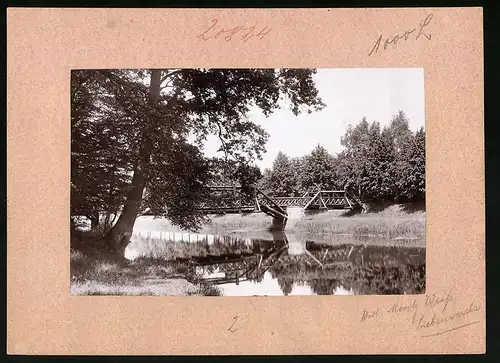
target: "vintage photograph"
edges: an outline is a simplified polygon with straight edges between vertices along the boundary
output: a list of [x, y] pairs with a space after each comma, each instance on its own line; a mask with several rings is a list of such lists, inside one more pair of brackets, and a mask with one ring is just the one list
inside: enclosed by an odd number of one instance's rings
[[70, 289], [72, 295], [251, 296], [325, 295], [396, 295], [425, 293], [426, 280], [425, 201], [426, 157], [424, 75], [423, 68], [225, 69], [84, 69], [71, 71], [71, 192], [70, 215]]

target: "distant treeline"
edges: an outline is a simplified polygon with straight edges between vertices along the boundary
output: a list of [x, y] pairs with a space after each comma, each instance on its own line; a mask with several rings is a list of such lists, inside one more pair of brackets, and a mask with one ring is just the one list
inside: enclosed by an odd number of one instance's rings
[[425, 132], [423, 127], [414, 133], [410, 130], [408, 119], [401, 110], [391, 121], [388, 126], [383, 127], [377, 122], [370, 123], [364, 118], [355, 127], [349, 126], [341, 140], [344, 150], [336, 155], [331, 154], [320, 144], [306, 156], [292, 158], [279, 151], [271, 169], [266, 169], [258, 182], [259, 188], [270, 195], [283, 196], [298, 196], [306, 191], [317, 190], [347, 190], [356, 195], [366, 202], [383, 200], [396, 202], [421, 201], [425, 200]]

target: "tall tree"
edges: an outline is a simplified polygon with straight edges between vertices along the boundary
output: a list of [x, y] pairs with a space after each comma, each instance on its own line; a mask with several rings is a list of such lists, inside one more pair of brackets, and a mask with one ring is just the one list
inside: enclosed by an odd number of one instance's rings
[[290, 159], [291, 165], [293, 172], [294, 185], [293, 186], [293, 193], [292, 191], [293, 196], [299, 196], [303, 194], [306, 190], [304, 188], [304, 169], [307, 156], [303, 156], [299, 157], [294, 157]]
[[284, 153], [280, 151], [277, 155], [273, 163], [273, 165], [270, 180], [270, 188], [273, 196], [293, 196], [295, 192], [296, 184], [296, 177], [291, 158]]
[[401, 110], [397, 115], [393, 116], [390, 125], [381, 129], [379, 123], [375, 122], [369, 124], [365, 118], [355, 127], [349, 126], [342, 140], [344, 150], [336, 157], [337, 173], [337, 179], [349, 189], [357, 193], [364, 201], [387, 200], [400, 202], [425, 199], [425, 133], [423, 128], [414, 135], [409, 127], [409, 120]]
[[405, 149], [412, 138], [412, 133], [409, 126], [409, 120], [404, 112], [401, 109], [391, 120], [388, 130], [392, 137], [394, 141], [396, 152], [400, 152]]
[[[245, 163], [261, 157], [268, 136], [264, 130], [246, 117], [251, 106], [258, 106], [267, 117], [278, 108], [280, 99], [287, 98], [293, 114], [316, 111], [325, 107], [319, 97], [312, 78], [315, 70], [303, 69], [149, 69], [145, 70], [98, 70], [89, 72], [91, 78], [102, 79], [103, 89], [99, 91], [102, 95], [109, 95], [110, 105], [96, 103], [97, 107], [112, 113], [120, 131], [118, 135], [128, 152], [126, 162], [131, 179], [118, 221], [103, 239], [114, 253], [122, 254], [129, 241], [136, 217], [144, 207], [149, 207], [158, 215], [165, 215], [175, 224], [195, 230], [205, 218], [196, 209], [199, 202], [208, 197], [207, 184], [210, 180], [210, 163], [199, 150], [203, 142], [211, 132], [218, 136], [226, 157]], [[188, 137], [194, 133], [196, 139], [195, 146], [188, 142]], [[80, 71], [73, 71], [75, 77]]]
[[409, 126], [409, 121], [404, 112], [399, 110], [398, 114], [394, 115], [389, 126], [388, 131], [392, 138], [395, 150], [395, 156], [394, 171], [397, 176], [395, 187], [396, 185], [395, 198], [398, 201], [406, 201], [408, 198], [405, 188], [409, 185], [404, 181], [402, 176], [407, 174], [409, 167], [410, 150], [413, 136]]
[[273, 195], [272, 184], [271, 186], [272, 180], [272, 175], [273, 173], [271, 168], [265, 168], [262, 173], [262, 177], [258, 180], [256, 184], [259, 189], [265, 193], [269, 195]]
[[394, 200], [397, 191], [396, 186], [397, 177], [396, 162], [396, 152], [391, 134], [386, 126], [380, 134], [379, 144], [377, 146], [378, 159], [377, 162], [377, 173], [379, 180], [378, 184], [379, 188], [378, 197], [387, 200]]
[[310, 154], [305, 157], [302, 178], [302, 188], [305, 190], [326, 190], [335, 188], [335, 162], [334, 157], [330, 154], [326, 148], [318, 144], [311, 152]]
[[363, 118], [360, 123], [353, 127], [350, 125], [348, 126], [345, 134], [341, 139], [341, 145], [346, 149], [342, 158], [344, 169], [348, 169], [350, 171], [346, 174], [345, 183], [345, 188], [349, 189], [356, 193], [359, 196], [363, 196], [368, 179], [368, 157], [370, 146], [369, 124], [366, 118]]
[[425, 132], [423, 128], [420, 128], [412, 137], [408, 150], [405, 154], [407, 158], [406, 162], [407, 168], [401, 171], [400, 177], [398, 182], [402, 197], [410, 201], [421, 201], [425, 200]]

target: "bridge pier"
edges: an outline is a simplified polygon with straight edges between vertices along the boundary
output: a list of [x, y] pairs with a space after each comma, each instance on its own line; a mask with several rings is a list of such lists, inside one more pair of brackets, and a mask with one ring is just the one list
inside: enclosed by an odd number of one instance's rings
[[289, 218], [285, 219], [278, 217], [273, 217], [272, 225], [271, 229], [276, 230], [288, 230], [292, 229], [295, 224], [306, 216], [308, 215], [322, 213], [325, 211], [321, 210], [307, 210], [303, 207], [295, 206], [287, 206], [286, 211]]
[[282, 231], [285, 230], [287, 222], [287, 219], [273, 217], [271, 229], [274, 230], [278, 230]]
[[303, 207], [293, 206], [287, 206], [286, 210], [288, 217], [287, 219], [273, 217], [272, 229], [277, 230], [283, 230], [291, 228], [296, 222], [300, 220], [306, 215], [306, 211]]
[[306, 214], [305, 209], [302, 207], [294, 206], [290, 206], [286, 209], [288, 217], [287, 226], [288, 228], [293, 227], [294, 224], [302, 219]]

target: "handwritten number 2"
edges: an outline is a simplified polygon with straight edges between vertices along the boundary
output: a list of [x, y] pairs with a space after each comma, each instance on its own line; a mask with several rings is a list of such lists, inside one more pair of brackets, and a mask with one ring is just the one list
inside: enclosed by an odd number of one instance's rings
[[231, 332], [234, 332], [238, 329], [236, 328], [233, 329], [233, 327], [235, 324], [238, 318], [238, 316], [235, 316], [233, 319], [233, 323], [231, 325], [227, 330]]
[[201, 38], [206, 41], [207, 40], [210, 38], [205, 38], [204, 35], [212, 29], [217, 23], [218, 22], [217, 19], [213, 19], [212, 22], [213, 22], [212, 26], [211, 26], [204, 32], [198, 35], [197, 38]]

